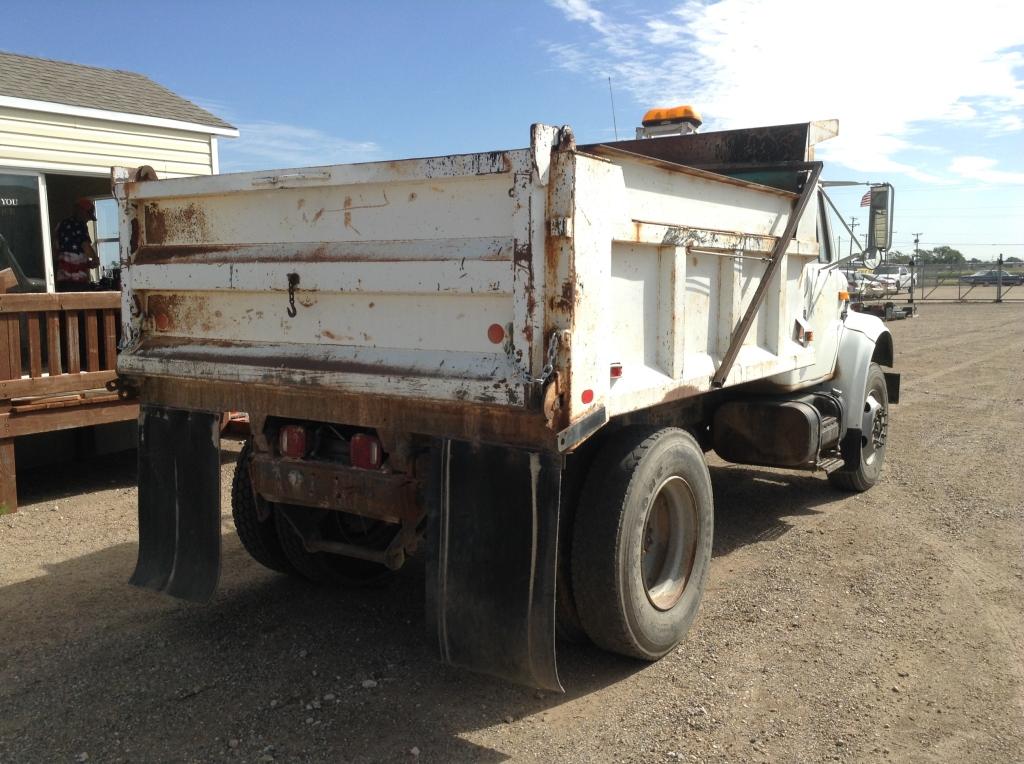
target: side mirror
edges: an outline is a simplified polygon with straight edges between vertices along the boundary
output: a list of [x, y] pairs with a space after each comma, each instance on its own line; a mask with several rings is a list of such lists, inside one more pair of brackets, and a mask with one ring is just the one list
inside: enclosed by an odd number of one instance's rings
[[888, 183], [871, 186], [866, 256], [872, 259], [877, 259], [891, 248], [893, 227], [893, 202], [894, 190], [892, 185]]

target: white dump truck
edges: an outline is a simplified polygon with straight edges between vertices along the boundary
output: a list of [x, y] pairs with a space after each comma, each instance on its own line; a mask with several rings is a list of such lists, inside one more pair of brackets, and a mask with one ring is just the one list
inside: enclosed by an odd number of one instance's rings
[[[115, 171], [124, 285], [119, 388], [140, 398], [139, 495], [140, 549], [133, 584], [200, 602], [212, 596], [221, 568], [219, 421], [224, 411], [248, 411], [253, 435], [240, 454], [231, 499], [238, 536], [254, 558], [267, 567], [316, 582], [358, 584], [388, 576], [415, 553], [425, 556], [427, 624], [443, 661], [539, 687], [560, 690], [555, 657], [556, 632], [635, 658], [656, 661], [682, 641], [697, 611], [711, 560], [714, 508], [706, 451], [732, 462], [822, 472], [840, 489], [865, 491], [878, 480], [886, 448], [889, 406], [898, 396], [891, 335], [875, 317], [850, 312], [812, 146], [837, 132], [835, 121], [673, 136], [663, 128], [681, 113], [667, 112], [635, 140], [578, 146], [570, 129], [534, 124], [527, 149], [159, 181], [148, 168]], [[871, 208], [875, 247], [882, 247], [891, 227], [891, 203], [880, 197]]]

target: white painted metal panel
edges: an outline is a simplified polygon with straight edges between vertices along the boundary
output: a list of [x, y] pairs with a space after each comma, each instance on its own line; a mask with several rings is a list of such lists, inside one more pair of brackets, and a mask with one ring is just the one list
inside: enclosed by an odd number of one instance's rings
[[[603, 295], [591, 284], [587, 294], [602, 302], [601, 320], [591, 328], [578, 327], [572, 337], [574, 395], [568, 402], [572, 422], [603, 404], [611, 417], [707, 390], [767, 266], [767, 260], [788, 220], [795, 195], [749, 184], [713, 181], [702, 174], [653, 164], [640, 157], [612, 154], [609, 159], [620, 169], [624, 187], [591, 210], [587, 217], [614, 221], [609, 287]], [[745, 341], [726, 383], [732, 385], [815, 365], [818, 356], [816, 347], [804, 347], [793, 340], [793, 320], [809, 305], [801, 280], [806, 269], [818, 271], [815, 210], [809, 209], [798, 224], [796, 237], [783, 257], [785, 261]], [[601, 243], [586, 241], [583, 229], [574, 231], [574, 257], [590, 261]], [[596, 347], [601, 360], [587, 373], [575, 363], [582, 347]], [[622, 364], [622, 375], [614, 380], [609, 373], [612, 364]], [[579, 396], [582, 390], [593, 391], [592, 401], [586, 405]], [[575, 189], [576, 205], [586, 204], [579, 184]]]
[[435, 178], [411, 182], [395, 181], [287, 189], [253, 188], [244, 192], [244, 206], [238, 194], [226, 193], [202, 197], [201, 202], [189, 197], [148, 200], [144, 205], [146, 243], [165, 246], [313, 242], [353, 242], [494, 237], [512, 237], [512, 225], [509, 175], [473, 177], [472, 183], [460, 178]]
[[[123, 275], [136, 315], [126, 322], [128, 345], [120, 363], [123, 373], [288, 384], [333, 386], [345, 392], [524, 405], [531, 346], [524, 340], [514, 345], [516, 257], [523, 241], [527, 252], [538, 233], [543, 258], [543, 214], [535, 225], [533, 209], [543, 210], [544, 189], [532, 175], [528, 151], [454, 157], [126, 184], [118, 192], [127, 197], [122, 238], [130, 242], [134, 223], [139, 245]], [[513, 185], [523, 177], [522, 197]]]
[[437, 293], [433, 294], [355, 293], [297, 290], [295, 294], [295, 316], [288, 316], [289, 299], [286, 291], [201, 291], [180, 289], [173, 291], [146, 292], [143, 307], [151, 319], [147, 327], [155, 336], [251, 343], [286, 342], [301, 344], [341, 344], [350, 346], [439, 351], [495, 352], [500, 349], [488, 339], [487, 330], [491, 324], [505, 325], [513, 320], [511, 295]]

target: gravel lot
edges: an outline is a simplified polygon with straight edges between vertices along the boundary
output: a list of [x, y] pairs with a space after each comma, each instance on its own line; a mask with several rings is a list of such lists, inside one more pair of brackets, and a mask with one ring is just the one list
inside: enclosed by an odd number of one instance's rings
[[[21, 475], [22, 512], [0, 518], [0, 761], [501, 761], [511, 759], [590, 761], [934, 761], [1007, 762], [1024, 760], [1024, 521], [1024, 305], [924, 305], [920, 318], [893, 323], [904, 401], [894, 409], [887, 465], [880, 485], [860, 497], [835, 493], [821, 476], [713, 464], [717, 531], [709, 591], [689, 640], [657, 665], [637, 664], [582, 647], [560, 647], [565, 696], [539, 693], [440, 666], [427, 648], [422, 607], [423, 569], [414, 564], [387, 590], [343, 592], [312, 588], [261, 569], [242, 552], [224, 506], [225, 562], [221, 588], [213, 604], [193, 607], [127, 586], [136, 553], [132, 454], [80, 464], [59, 478], [44, 472]], [[224, 497], [228, 498], [232, 454], [225, 454]]]

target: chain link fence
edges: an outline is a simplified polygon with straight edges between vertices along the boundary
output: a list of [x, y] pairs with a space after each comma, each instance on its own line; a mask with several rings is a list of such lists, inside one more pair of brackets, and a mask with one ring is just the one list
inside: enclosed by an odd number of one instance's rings
[[[915, 301], [954, 302], [999, 302], [1024, 301], [1024, 263], [1001, 263], [997, 260], [986, 262], [968, 262], [956, 264], [928, 263], [917, 265], [913, 268], [914, 292], [913, 297]], [[910, 298], [905, 291], [902, 296]]]

